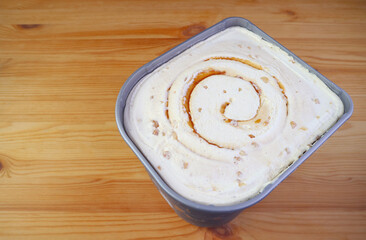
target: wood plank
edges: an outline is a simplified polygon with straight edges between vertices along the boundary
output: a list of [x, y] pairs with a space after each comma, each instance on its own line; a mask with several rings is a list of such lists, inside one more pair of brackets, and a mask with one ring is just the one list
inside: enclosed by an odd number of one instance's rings
[[365, 211], [359, 212], [352, 212], [336, 211], [332, 212], [322, 211], [301, 211], [265, 212], [245, 212], [227, 226], [212, 229], [198, 228], [183, 221], [173, 213], [126, 213], [122, 212], [108, 213], [101, 212], [97, 213], [87, 213], [81, 212], [75, 213], [53, 212], [38, 212], [26, 211], [21, 215], [16, 216], [17, 212], [5, 211], [0, 215], [0, 222], [3, 227], [0, 232], [14, 239], [27, 239], [37, 237], [37, 239], [79, 239], [83, 238], [94, 239], [115, 239], [116, 237], [126, 239], [145, 239], [147, 235], [149, 239], [203, 239], [207, 240], [216, 239], [268, 239], [268, 233], [272, 234], [271, 239], [348, 239], [363, 239], [366, 230], [361, 226], [366, 217]]
[[[364, 78], [366, 74], [366, 4], [365, 0], [285, 1], [254, 0], [202, 1], [184, 0], [140, 1], [91, 0], [87, 2], [66, 0], [44, 1], [35, 0], [23, 1], [0, 0], [0, 239], [253, 239], [366, 239], [366, 86]], [[168, 205], [153, 184], [141, 163], [120, 136], [114, 118], [115, 100], [124, 82], [136, 69], [187, 39], [225, 18], [232, 16], [244, 16], [349, 93], [355, 104], [354, 115], [327, 142], [266, 198], [258, 204], [247, 209], [228, 225], [212, 229], [193, 226], [180, 219]]]

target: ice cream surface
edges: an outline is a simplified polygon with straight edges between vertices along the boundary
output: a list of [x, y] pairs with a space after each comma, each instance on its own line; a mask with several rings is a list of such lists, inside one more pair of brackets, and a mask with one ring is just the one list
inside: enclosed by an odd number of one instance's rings
[[343, 105], [340, 99], [317, 77], [276, 46], [264, 40], [259, 36], [242, 27], [231, 27], [212, 36], [186, 50], [141, 79], [129, 95], [125, 108], [124, 123], [128, 134], [144, 155], [169, 186], [182, 196], [198, 203], [216, 205], [230, 205], [248, 200], [257, 194], [303, 154], [323, 134], [332, 126], [343, 113]]

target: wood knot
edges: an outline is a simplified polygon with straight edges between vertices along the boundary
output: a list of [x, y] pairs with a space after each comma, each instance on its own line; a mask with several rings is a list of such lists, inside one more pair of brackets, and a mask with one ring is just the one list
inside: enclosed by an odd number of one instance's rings
[[12, 173], [12, 168], [13, 163], [11, 162], [14, 160], [9, 157], [1, 154], [0, 155], [0, 177], [10, 177]]
[[206, 29], [206, 27], [202, 24], [198, 23], [200, 24], [194, 24], [187, 26], [182, 29], [182, 32], [183, 36], [190, 37], [191, 37], [198, 34], [199, 33]]
[[219, 227], [213, 228], [209, 228], [210, 231], [216, 236], [220, 238], [225, 238], [229, 237], [233, 235], [233, 232], [230, 226], [228, 225], [224, 225]]
[[284, 10], [284, 13], [290, 16], [295, 16], [296, 14], [294, 11], [290, 10]]
[[43, 25], [39, 24], [20, 24], [16, 25], [18, 28], [23, 29], [30, 29], [39, 28]]
[[297, 19], [298, 17], [296, 13], [297, 12], [295, 12], [291, 10], [286, 9], [284, 10], [283, 10], [280, 12], [288, 16], [293, 20]]

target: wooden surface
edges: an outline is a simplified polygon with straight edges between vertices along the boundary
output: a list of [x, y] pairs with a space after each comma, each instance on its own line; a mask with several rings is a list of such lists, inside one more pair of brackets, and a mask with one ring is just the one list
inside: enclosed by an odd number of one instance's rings
[[[106, 1], [102, 0], [84, 1], [61, 0], [57, 1], [21, 1], [1, 0], [0, 5], [0, 239], [253, 239], [366, 239], [366, 1], [255, 1], [188, 1]], [[142, 165], [121, 138], [114, 119], [115, 100], [124, 81], [139, 67], [195, 34], [228, 16], [239, 16], [247, 18], [348, 92], [353, 98], [355, 109], [352, 118], [297, 170], [263, 201], [245, 211], [229, 225], [215, 229], [198, 228], [185, 222], [178, 217], [161, 196], [150, 180]]]

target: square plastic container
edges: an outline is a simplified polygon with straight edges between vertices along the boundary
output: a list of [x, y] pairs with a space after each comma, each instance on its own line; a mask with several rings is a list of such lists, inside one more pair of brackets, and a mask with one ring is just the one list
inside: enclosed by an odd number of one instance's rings
[[[117, 99], [115, 111], [116, 121], [120, 132], [125, 141], [130, 147], [145, 167], [152, 180], [162, 195], [178, 215], [185, 220], [190, 223], [198, 226], [209, 227], [219, 226], [229, 222], [233, 219], [245, 209], [259, 202], [265, 197], [280, 183], [287, 177], [298, 167], [316, 150], [344, 123], [349, 119], [353, 111], [353, 104], [351, 98], [345, 91], [329, 80], [265, 33], [249, 21], [245, 19], [237, 17], [232, 17], [223, 20], [211, 27], [184, 42], [143, 66], [133, 73], [126, 81], [120, 91]], [[246, 201], [230, 206], [221, 206], [205, 205], [194, 202], [183, 197], [177, 193], [168, 185], [164, 181], [130, 138], [127, 133], [124, 124], [124, 111], [127, 99], [129, 94], [135, 85], [146, 75], [150, 73], [163, 64], [192, 46], [200, 42], [217, 33], [233, 26], [239, 26], [247, 29], [262, 37], [265, 40], [277, 46], [294, 58], [299, 63], [320, 79], [340, 98], [344, 105], [344, 113], [334, 125], [306, 152], [271, 183], [264, 188], [258, 195]], [[147, 199], [146, 204], [150, 204]]]

